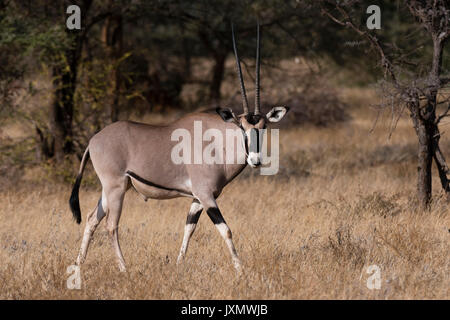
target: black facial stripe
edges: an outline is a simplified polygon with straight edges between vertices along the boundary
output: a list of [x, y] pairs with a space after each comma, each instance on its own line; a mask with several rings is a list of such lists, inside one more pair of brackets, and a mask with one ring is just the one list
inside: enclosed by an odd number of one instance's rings
[[218, 224], [225, 223], [225, 221], [220, 211], [217, 207], [212, 207], [207, 209], [207, 213], [210, 218], [214, 224]]
[[259, 130], [255, 128], [250, 129], [250, 133], [252, 136], [253, 139], [254, 137], [256, 141], [251, 141], [249, 147], [251, 152], [254, 152], [259, 153], [260, 151], [260, 147], [259, 143], [260, 139]]
[[192, 195], [191, 193], [184, 191], [172, 188], [168, 188], [151, 182], [139, 176], [133, 172], [128, 170], [126, 173], [140, 182], [153, 187], [169, 191], [175, 191], [184, 194]]
[[259, 138], [259, 131], [260, 130], [256, 129], [256, 138], [257, 142], [256, 140], [257, 145], [256, 143], [257, 153], [261, 152], [260, 151]]
[[241, 125], [240, 128], [242, 130], [243, 138], [244, 136], [244, 141], [245, 151], [248, 156], [249, 151], [248, 140], [248, 139], [247, 135], [243, 127]]

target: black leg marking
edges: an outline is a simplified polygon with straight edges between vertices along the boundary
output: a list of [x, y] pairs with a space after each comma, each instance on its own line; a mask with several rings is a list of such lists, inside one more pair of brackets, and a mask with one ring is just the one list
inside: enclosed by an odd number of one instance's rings
[[199, 209], [197, 212], [193, 213], [189, 213], [187, 217], [186, 224], [197, 224], [198, 221], [201, 213], [203, 209]]
[[98, 202], [97, 209], [97, 220], [101, 220], [105, 215], [105, 213], [102, 206], [102, 198], [101, 196]]
[[220, 211], [217, 207], [212, 207], [207, 209], [207, 213], [210, 218], [214, 224], [218, 224], [225, 223], [225, 221]]

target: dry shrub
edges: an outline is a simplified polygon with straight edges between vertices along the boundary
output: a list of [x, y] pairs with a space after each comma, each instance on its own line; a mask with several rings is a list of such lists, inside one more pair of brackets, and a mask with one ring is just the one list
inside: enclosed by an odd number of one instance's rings
[[347, 110], [347, 106], [338, 96], [335, 90], [316, 84], [315, 83], [314, 88], [310, 87], [302, 92], [293, 96], [283, 104], [292, 108], [288, 119], [290, 123], [294, 125], [309, 124], [322, 127], [335, 125], [335, 124], [347, 121], [351, 118]]
[[356, 204], [352, 209], [355, 214], [359, 215], [367, 213], [374, 213], [384, 218], [393, 216], [397, 215], [400, 211], [400, 209], [396, 203], [397, 195], [391, 196], [386, 196], [378, 192], [375, 192], [369, 195], [361, 195]]
[[410, 161], [415, 160], [416, 156], [416, 147], [414, 144], [410, 144], [402, 145], [393, 143], [395, 144], [385, 145], [377, 147], [367, 156], [365, 156], [362, 165], [370, 166], [374, 166], [382, 164], [393, 164], [400, 163], [406, 161]]
[[330, 250], [334, 257], [333, 260], [338, 260], [342, 264], [346, 266], [351, 266], [354, 268], [359, 269], [363, 267], [365, 263], [367, 251], [366, 247], [367, 245], [363, 239], [355, 237], [352, 233], [351, 226], [341, 226], [335, 230], [334, 234], [328, 237], [329, 242], [325, 244], [323, 248], [325, 251]]
[[313, 167], [313, 163], [311, 159], [309, 154], [303, 150], [299, 150], [294, 152], [291, 152], [281, 159], [280, 169], [278, 173], [277, 178], [284, 177], [286, 178], [291, 177], [306, 177], [310, 176], [312, 167]]
[[32, 138], [20, 139], [15, 140], [8, 138], [4, 138], [0, 136], [0, 191], [9, 188], [11, 183], [13, 185], [19, 181], [23, 175], [24, 167], [33, 163], [34, 159], [33, 155], [34, 146], [34, 142]]

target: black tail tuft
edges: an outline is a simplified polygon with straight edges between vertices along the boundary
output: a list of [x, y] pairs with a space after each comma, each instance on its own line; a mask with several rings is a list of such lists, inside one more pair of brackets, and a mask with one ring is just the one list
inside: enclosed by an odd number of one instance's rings
[[69, 204], [74, 218], [79, 225], [81, 222], [81, 213], [79, 201], [79, 190], [83, 173], [84, 170], [88, 160], [90, 156], [89, 153], [89, 146], [85, 151], [80, 165], [80, 169], [78, 175], [77, 175], [75, 183], [72, 190], [71, 196], [69, 200]]
[[81, 182], [82, 176], [82, 174], [78, 174], [74, 185], [72, 191], [71, 196], [69, 202], [70, 207], [74, 218], [77, 223], [80, 224], [82, 219], [81, 218], [81, 213], [79, 201], [79, 190]]

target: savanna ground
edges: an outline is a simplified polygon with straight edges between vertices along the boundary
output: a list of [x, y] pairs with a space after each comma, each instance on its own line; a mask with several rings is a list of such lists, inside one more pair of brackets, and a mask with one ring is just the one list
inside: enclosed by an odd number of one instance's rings
[[[175, 266], [190, 200], [184, 199], [145, 202], [132, 189], [126, 195], [120, 226], [120, 240], [128, 269], [128, 273], [120, 273], [103, 221], [96, 231], [85, 264], [81, 267], [82, 290], [67, 290], [67, 267], [74, 263], [81, 241], [86, 214], [94, 208], [101, 193], [90, 164], [83, 181], [80, 197], [83, 219], [81, 227], [74, 222], [68, 206], [71, 184], [49, 181], [43, 168], [23, 169], [21, 183], [4, 185], [0, 198], [0, 299], [316, 299], [449, 299], [450, 231], [449, 205], [442, 198], [436, 172], [434, 186], [434, 199], [429, 212], [418, 211], [415, 204], [416, 160], [416, 138], [408, 118], [401, 118], [392, 137], [388, 139], [389, 115], [382, 117], [371, 133], [376, 113], [366, 106], [375, 98], [372, 90], [346, 89], [340, 93], [348, 105], [352, 120], [329, 127], [308, 126], [280, 128], [281, 156], [279, 173], [274, 176], [261, 176], [249, 167], [223, 191], [218, 203], [233, 233], [234, 242], [243, 263], [243, 272], [239, 277], [233, 268], [225, 243], [205, 213], [201, 217], [183, 265]], [[369, 290], [366, 285], [367, 267], [377, 264], [381, 270], [381, 290]], [[450, 138], [444, 133], [442, 140], [444, 150], [450, 155]], [[10, 136], [24, 134], [19, 126], [10, 127]]]

